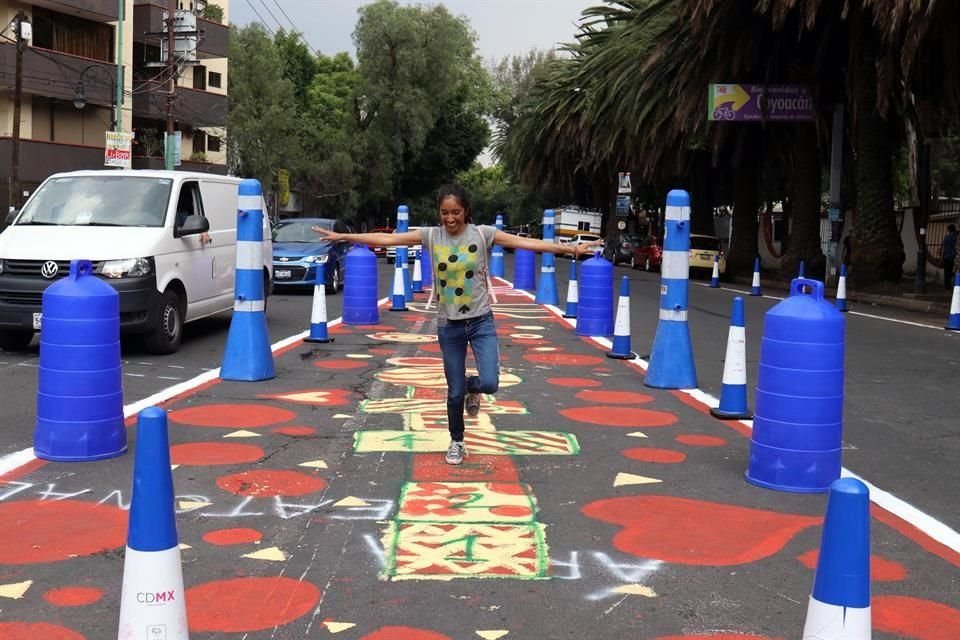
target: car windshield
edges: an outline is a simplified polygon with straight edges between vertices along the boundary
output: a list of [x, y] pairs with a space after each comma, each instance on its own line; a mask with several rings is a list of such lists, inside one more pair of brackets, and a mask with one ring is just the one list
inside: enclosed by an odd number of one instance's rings
[[163, 227], [173, 180], [166, 178], [97, 175], [53, 178], [42, 185], [24, 209], [16, 221], [16, 225], [91, 226]]
[[696, 250], [720, 251], [720, 242], [718, 238], [705, 236], [690, 236], [690, 248]]
[[332, 230], [333, 224], [333, 220], [321, 220], [319, 221], [308, 221], [286, 222], [280, 223], [275, 230], [273, 240], [280, 243], [312, 243], [321, 241], [319, 234], [311, 229], [312, 226], [318, 226], [326, 230]]

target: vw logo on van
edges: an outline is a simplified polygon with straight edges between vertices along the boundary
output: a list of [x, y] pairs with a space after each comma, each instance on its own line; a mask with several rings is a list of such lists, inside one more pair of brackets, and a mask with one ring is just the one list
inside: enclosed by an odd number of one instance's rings
[[44, 278], [48, 279], [52, 279], [57, 275], [59, 268], [57, 262], [51, 260], [44, 263], [41, 268], [41, 274]]

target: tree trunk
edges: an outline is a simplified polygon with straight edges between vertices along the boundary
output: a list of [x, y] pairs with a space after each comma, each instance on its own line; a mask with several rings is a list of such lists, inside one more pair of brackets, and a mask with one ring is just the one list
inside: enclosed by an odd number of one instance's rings
[[693, 152], [693, 160], [689, 182], [691, 186], [690, 194], [691, 200], [691, 233], [711, 236], [716, 234], [713, 216], [713, 195], [711, 187], [712, 170], [710, 164], [711, 155], [709, 151], [703, 150]]
[[826, 272], [826, 262], [821, 243], [821, 167], [817, 133], [815, 125], [797, 123], [795, 129], [792, 152], [792, 166], [791, 213], [792, 223], [788, 246], [781, 263], [782, 274], [787, 278], [793, 278], [798, 274], [800, 261], [805, 261], [805, 276], [823, 280]]
[[751, 274], [755, 258], [758, 254], [758, 219], [760, 203], [759, 192], [760, 183], [758, 179], [761, 155], [758, 150], [761, 148], [750, 134], [745, 136], [746, 147], [738, 153], [739, 159], [734, 168], [734, 204], [730, 244], [726, 258], [727, 274], [738, 276]]
[[901, 239], [896, 226], [893, 204], [892, 147], [893, 129], [877, 109], [876, 34], [870, 28], [870, 16], [861, 8], [853, 17], [851, 47], [855, 60], [854, 88], [857, 200], [854, 226], [851, 236], [851, 281], [859, 287], [880, 281], [899, 282], [902, 276], [902, 267], [905, 256]]

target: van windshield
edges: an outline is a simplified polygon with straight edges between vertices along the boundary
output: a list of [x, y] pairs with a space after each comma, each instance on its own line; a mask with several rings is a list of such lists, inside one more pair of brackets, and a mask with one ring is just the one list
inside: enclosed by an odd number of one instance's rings
[[162, 178], [120, 176], [73, 176], [52, 179], [43, 184], [17, 219], [16, 225], [94, 226], [163, 227], [173, 180]]

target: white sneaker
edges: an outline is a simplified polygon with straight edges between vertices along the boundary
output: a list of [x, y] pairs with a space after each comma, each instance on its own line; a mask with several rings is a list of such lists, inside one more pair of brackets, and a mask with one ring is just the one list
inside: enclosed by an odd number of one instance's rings
[[462, 463], [467, 454], [464, 443], [461, 441], [451, 441], [446, 454], [445, 459], [446, 463], [452, 465], [458, 465]]

